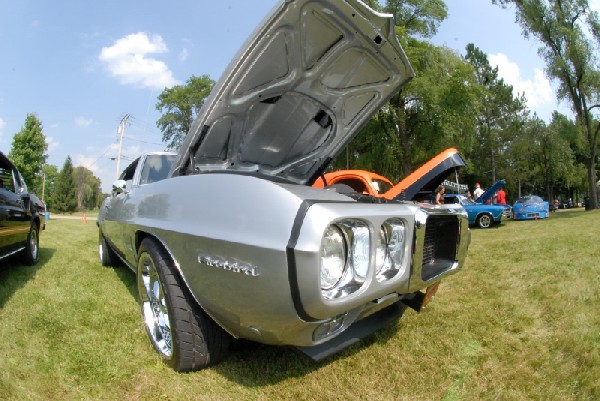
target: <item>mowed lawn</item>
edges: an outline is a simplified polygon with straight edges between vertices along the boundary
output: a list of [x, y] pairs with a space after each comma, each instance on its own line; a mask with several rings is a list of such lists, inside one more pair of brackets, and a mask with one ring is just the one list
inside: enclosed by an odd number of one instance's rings
[[462, 272], [443, 281], [433, 302], [420, 315], [408, 309], [400, 320], [340, 354], [317, 364], [288, 347], [266, 346], [245, 341], [235, 342], [229, 358], [216, 367], [188, 374], [177, 374], [162, 364], [146, 336], [138, 310], [134, 275], [126, 268], [101, 268], [97, 254], [97, 229], [93, 221], [51, 219], [41, 237], [41, 261], [36, 267], [21, 266], [14, 261], [0, 261], [0, 399], [5, 400], [600, 400], [600, 210], [588, 212], [576, 209], [557, 211], [548, 220], [508, 222], [488, 230], [473, 229], [467, 264]]

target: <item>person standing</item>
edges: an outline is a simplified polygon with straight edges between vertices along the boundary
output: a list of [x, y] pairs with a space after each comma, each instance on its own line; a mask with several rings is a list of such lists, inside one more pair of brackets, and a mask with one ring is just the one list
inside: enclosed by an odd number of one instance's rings
[[476, 183], [475, 185], [475, 189], [473, 193], [473, 200], [477, 200], [483, 193], [484, 192], [482, 188], [481, 188], [479, 183]]
[[506, 194], [503, 188], [500, 188], [497, 193], [497, 203], [502, 205], [506, 205]]
[[444, 186], [440, 185], [437, 189], [436, 191], [435, 202], [436, 205], [440, 205], [444, 203], [444, 196], [445, 190]]

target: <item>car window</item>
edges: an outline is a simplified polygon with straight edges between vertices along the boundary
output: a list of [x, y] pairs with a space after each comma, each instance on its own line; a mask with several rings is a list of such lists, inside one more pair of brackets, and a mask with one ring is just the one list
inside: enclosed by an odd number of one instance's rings
[[542, 203], [543, 201], [543, 199], [537, 196], [525, 196], [527, 197], [522, 197], [517, 200], [517, 203], [528, 204], [533, 204]]
[[165, 179], [167, 177], [172, 165], [175, 161], [177, 155], [148, 155], [144, 163], [140, 179], [140, 185], [156, 182]]
[[380, 194], [383, 194], [389, 191], [392, 187], [389, 183], [383, 180], [377, 179], [373, 179], [372, 181], [372, 185], [376, 192]]
[[355, 192], [360, 193], [368, 193], [368, 189], [365, 182], [363, 180], [355, 178], [347, 178], [340, 180], [336, 181], [336, 183], [346, 185], [352, 188]]
[[2, 166], [0, 166], [0, 188], [3, 188], [16, 193], [16, 191], [13, 179], [13, 174], [12, 169], [8, 169]]

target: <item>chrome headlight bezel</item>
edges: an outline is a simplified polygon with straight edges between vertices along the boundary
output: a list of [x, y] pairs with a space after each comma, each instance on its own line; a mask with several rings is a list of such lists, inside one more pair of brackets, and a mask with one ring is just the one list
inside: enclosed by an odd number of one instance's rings
[[397, 218], [392, 218], [385, 221], [380, 228], [377, 248], [376, 269], [376, 279], [380, 282], [392, 279], [399, 273], [403, 265], [405, 257], [406, 239], [406, 223], [403, 219]]
[[[329, 300], [340, 298], [356, 292], [368, 279], [370, 273], [371, 259], [371, 231], [367, 222], [360, 219], [345, 219], [329, 224], [326, 228], [321, 241], [320, 254], [320, 274], [321, 272], [320, 288], [322, 297]], [[343, 268], [336, 271], [333, 275], [330, 273], [331, 269], [324, 257], [328, 244], [326, 243], [334, 232], [341, 233], [343, 238], [345, 251]], [[331, 276], [337, 279], [333, 284], [333, 278], [329, 280], [323, 279]]]

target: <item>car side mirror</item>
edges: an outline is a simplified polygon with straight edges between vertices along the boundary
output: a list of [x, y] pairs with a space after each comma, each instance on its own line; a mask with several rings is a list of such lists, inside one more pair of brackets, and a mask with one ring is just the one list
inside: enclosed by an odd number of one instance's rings
[[114, 181], [112, 188], [113, 195], [117, 195], [123, 193], [128, 193], [126, 181], [124, 180], [119, 180], [121, 179]]

